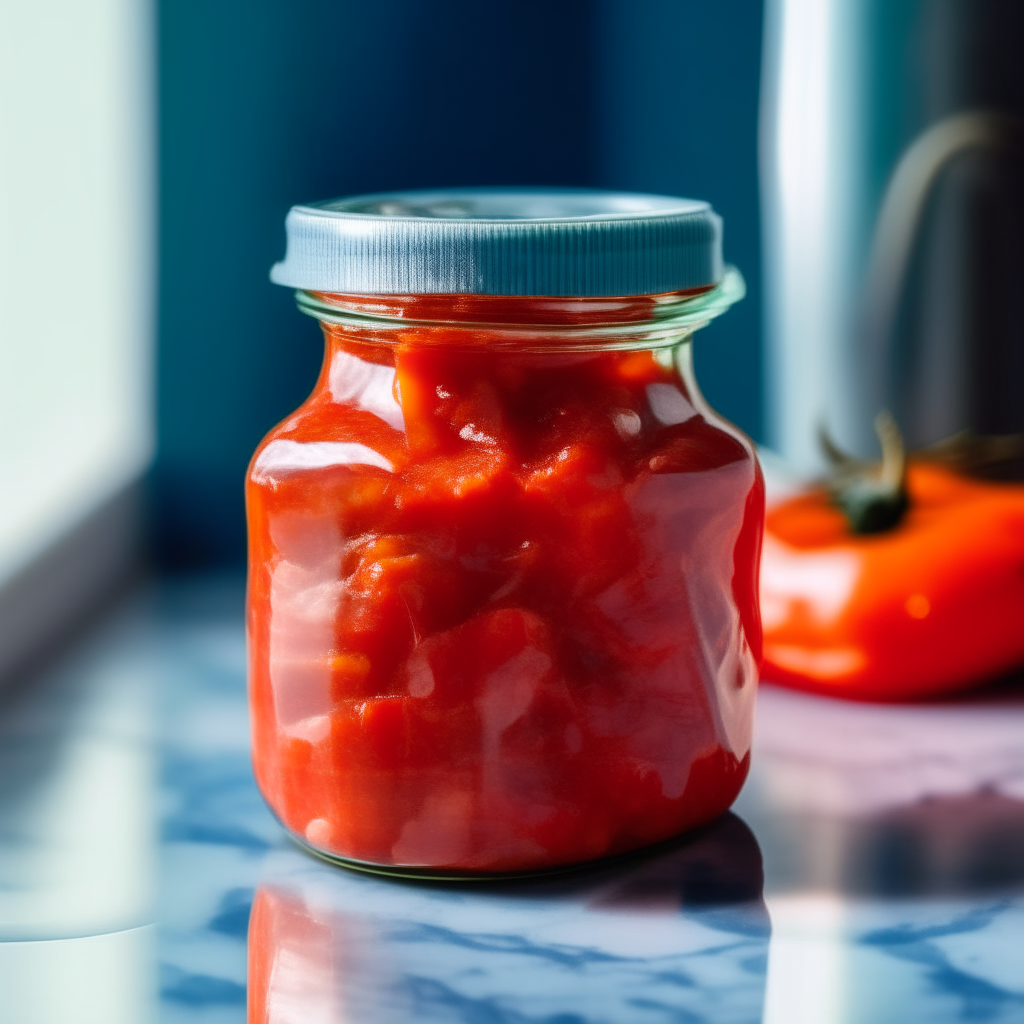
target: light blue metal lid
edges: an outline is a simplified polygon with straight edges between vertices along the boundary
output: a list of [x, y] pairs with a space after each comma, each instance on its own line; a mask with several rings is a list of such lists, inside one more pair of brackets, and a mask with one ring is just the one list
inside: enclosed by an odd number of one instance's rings
[[287, 256], [270, 271], [273, 282], [302, 290], [362, 294], [466, 294], [584, 296], [657, 294], [714, 285], [722, 278], [722, 221], [706, 202], [676, 197], [579, 189], [471, 188], [384, 193], [350, 197], [293, 207], [286, 218]]

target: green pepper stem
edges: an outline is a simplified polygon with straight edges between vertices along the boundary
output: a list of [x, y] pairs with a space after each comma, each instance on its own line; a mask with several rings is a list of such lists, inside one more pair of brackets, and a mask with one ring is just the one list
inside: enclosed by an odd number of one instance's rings
[[852, 532], [862, 534], [883, 532], [898, 526], [909, 505], [906, 489], [906, 450], [898, 425], [891, 413], [882, 410], [875, 419], [875, 430], [881, 446], [881, 461], [859, 460], [842, 451], [831, 438], [824, 425], [819, 425], [819, 442], [823, 452], [832, 467], [832, 472], [826, 482], [832, 500], [844, 514]]

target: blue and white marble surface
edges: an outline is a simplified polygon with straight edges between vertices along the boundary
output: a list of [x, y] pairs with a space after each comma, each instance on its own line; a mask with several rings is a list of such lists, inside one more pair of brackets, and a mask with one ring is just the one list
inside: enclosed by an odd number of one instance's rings
[[1024, 1023], [1024, 686], [1010, 684], [957, 702], [897, 707], [861, 706], [762, 687], [752, 775], [733, 813], [698, 835], [617, 864], [541, 880], [465, 885], [402, 882], [348, 872], [307, 856], [288, 841], [257, 795], [249, 769], [240, 580], [194, 579], [149, 588], [135, 595], [34, 677], [0, 695], [0, 1023], [245, 1022], [249, 944], [256, 964], [251, 995], [274, 1024], [433, 1022], [450, 1024], [695, 1024], [700, 1021], [829, 1024], [986, 1021]]

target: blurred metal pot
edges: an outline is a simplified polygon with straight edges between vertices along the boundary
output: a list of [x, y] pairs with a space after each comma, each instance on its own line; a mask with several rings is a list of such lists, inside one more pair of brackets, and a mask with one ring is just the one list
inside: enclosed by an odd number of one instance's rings
[[764, 222], [769, 443], [797, 467], [810, 471], [821, 467], [815, 432], [823, 421], [843, 446], [865, 457], [877, 451], [871, 423], [879, 408], [892, 408], [911, 446], [930, 443], [964, 428], [987, 433], [1024, 432], [1024, 59], [1024, 3], [1003, 0], [766, 0], [761, 127], [761, 164]]

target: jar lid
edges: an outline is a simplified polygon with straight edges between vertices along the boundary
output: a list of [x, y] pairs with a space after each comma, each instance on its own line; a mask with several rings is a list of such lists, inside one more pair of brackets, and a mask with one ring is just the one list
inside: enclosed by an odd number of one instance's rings
[[286, 217], [287, 255], [271, 269], [271, 281], [302, 290], [359, 294], [463, 294], [584, 296], [657, 294], [713, 286], [722, 278], [722, 221], [707, 202], [677, 197], [577, 189], [469, 188], [372, 194], [294, 206]]

